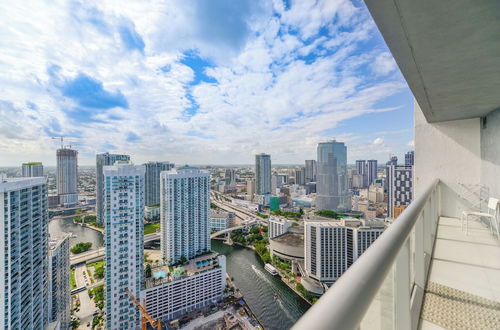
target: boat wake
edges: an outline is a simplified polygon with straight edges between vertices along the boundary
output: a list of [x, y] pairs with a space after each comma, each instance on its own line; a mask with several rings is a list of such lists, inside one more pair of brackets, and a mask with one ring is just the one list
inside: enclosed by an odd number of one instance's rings
[[254, 271], [257, 275], [259, 277], [267, 282], [274, 287], [274, 283], [260, 270], [253, 264], [251, 266]]

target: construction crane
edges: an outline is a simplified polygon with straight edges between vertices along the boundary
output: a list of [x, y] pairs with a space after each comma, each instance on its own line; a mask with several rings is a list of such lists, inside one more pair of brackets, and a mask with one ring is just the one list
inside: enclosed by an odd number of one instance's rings
[[125, 288], [125, 291], [136, 306], [140, 311], [142, 315], [141, 320], [141, 329], [143, 330], [147, 330], [147, 323], [149, 322], [152, 327], [157, 329], [158, 330], [162, 330], [161, 322], [160, 319], [156, 320], [156, 321], [147, 313], [146, 309], [135, 297], [128, 289], [129, 288]]
[[[64, 149], [64, 140], [65, 136], [55, 136], [51, 137], [51, 139], [56, 140], [60, 140], [61, 145], [61, 149]], [[71, 137], [71, 139], [77, 139], [79, 138]], [[70, 144], [66, 146], [70, 146], [68, 147], [71, 148], [71, 144]], [[68, 143], [72, 143], [71, 141]], [[66, 138], [68, 138], [67, 135]]]
[[53, 139], [60, 139], [61, 144], [61, 148], [62, 150], [64, 146], [63, 142], [64, 138], [63, 136], [59, 136], [57, 137], [50, 137]]

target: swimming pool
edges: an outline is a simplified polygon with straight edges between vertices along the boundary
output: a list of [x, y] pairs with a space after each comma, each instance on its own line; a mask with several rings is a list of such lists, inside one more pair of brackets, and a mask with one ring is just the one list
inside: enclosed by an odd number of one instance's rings
[[205, 260], [201, 261], [197, 261], [196, 264], [197, 267], [203, 267], [211, 264], [213, 262], [210, 260]]
[[157, 280], [161, 279], [166, 278], [167, 274], [165, 270], [157, 270], [159, 271], [155, 271], [153, 274], [154, 279]]

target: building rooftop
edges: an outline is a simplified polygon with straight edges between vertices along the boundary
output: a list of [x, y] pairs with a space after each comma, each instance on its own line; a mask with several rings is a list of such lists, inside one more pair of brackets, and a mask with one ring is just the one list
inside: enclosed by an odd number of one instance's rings
[[270, 240], [277, 242], [281, 244], [297, 247], [305, 245], [304, 244], [304, 235], [302, 234], [288, 232], [273, 238]]

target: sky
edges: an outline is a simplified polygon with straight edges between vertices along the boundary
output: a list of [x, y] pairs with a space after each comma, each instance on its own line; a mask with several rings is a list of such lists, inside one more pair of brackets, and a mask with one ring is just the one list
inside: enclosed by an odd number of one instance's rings
[[65, 136], [64, 143], [78, 150], [80, 165], [95, 165], [95, 154], [105, 151], [130, 154], [134, 163], [141, 163], [152, 160], [166, 160], [179, 164], [252, 164], [256, 153], [270, 153], [274, 164], [295, 164], [316, 158], [316, 143], [333, 139], [346, 142], [350, 164], [357, 159], [375, 159], [385, 163], [392, 153], [400, 157], [413, 148], [413, 97], [369, 13], [362, 1], [332, 0], [258, 0], [80, 1], [1, 1], [0, 7], [0, 166], [15, 166], [26, 161], [41, 161], [47, 165], [55, 165], [55, 152], [61, 142], [50, 137]]

